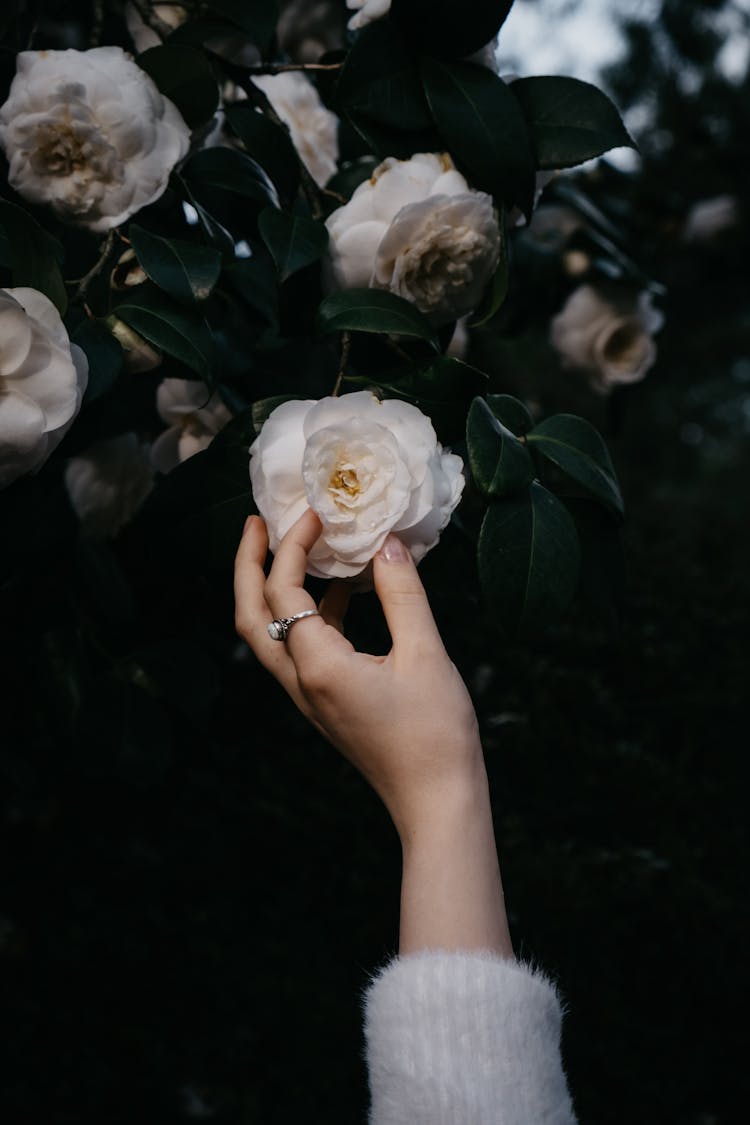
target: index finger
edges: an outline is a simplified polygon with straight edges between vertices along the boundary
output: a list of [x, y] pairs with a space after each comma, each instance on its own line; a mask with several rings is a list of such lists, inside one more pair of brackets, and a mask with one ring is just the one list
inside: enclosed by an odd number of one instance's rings
[[[317, 610], [316, 602], [304, 588], [308, 554], [321, 533], [321, 524], [316, 514], [308, 508], [283, 538], [278, 549], [265, 586], [265, 598], [275, 618], [288, 618], [309, 610]], [[326, 624], [321, 616], [315, 615], [295, 623], [290, 629], [286, 644], [297, 668], [301, 664], [309, 666], [330, 651], [352, 651], [352, 647], [335, 628]]]

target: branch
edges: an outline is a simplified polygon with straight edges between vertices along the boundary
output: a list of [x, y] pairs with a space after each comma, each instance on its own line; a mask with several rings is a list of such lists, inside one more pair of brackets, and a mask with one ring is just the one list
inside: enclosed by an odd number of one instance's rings
[[336, 381], [332, 393], [332, 397], [337, 397], [339, 393], [342, 381], [345, 377], [345, 369], [348, 359], [351, 342], [350, 334], [347, 330], [342, 333], [342, 342], [339, 369]]
[[99, 257], [92, 267], [82, 278], [70, 280], [65, 284], [78, 286], [72, 299], [73, 302], [82, 301], [86, 295], [89, 285], [101, 272], [105, 266], [111, 254], [115, 244], [116, 230], [112, 228], [108, 233], [100, 253]]

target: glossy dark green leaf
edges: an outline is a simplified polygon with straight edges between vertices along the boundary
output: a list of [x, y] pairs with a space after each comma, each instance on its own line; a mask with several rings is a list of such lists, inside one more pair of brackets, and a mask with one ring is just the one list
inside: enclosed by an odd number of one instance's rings
[[326, 186], [328, 190], [336, 193], [348, 200], [359, 185], [371, 177], [373, 171], [379, 162], [378, 158], [373, 156], [364, 156], [355, 160], [345, 163], [331, 179]]
[[384, 19], [369, 24], [359, 33], [348, 54], [337, 85], [336, 96], [338, 106], [349, 113], [374, 123], [408, 131], [427, 129], [431, 124], [430, 112], [423, 91], [415, 58], [390, 20]]
[[527, 126], [516, 99], [508, 86], [487, 68], [463, 62], [445, 62], [425, 57], [421, 67], [424, 88], [435, 123], [450, 154], [466, 168], [472, 187], [487, 191], [510, 207], [516, 205], [528, 215], [534, 203], [535, 167]]
[[189, 46], [170, 44], [150, 48], [137, 56], [138, 65], [149, 74], [161, 92], [175, 104], [189, 127], [194, 128], [210, 120], [219, 105], [219, 92], [217, 83], [207, 59], [201, 51]]
[[175, 174], [175, 179], [179, 186], [187, 204], [195, 210], [199, 224], [205, 238], [213, 245], [226, 257], [234, 258], [234, 239], [228, 230], [208, 211], [201, 205], [195, 197], [187, 181], [180, 174]]
[[622, 146], [636, 147], [626, 130], [618, 111], [609, 98], [595, 86], [575, 78], [542, 76], [518, 79], [511, 84], [512, 93], [517, 98], [531, 134], [537, 167], [541, 169], [556, 169], [574, 166], [614, 148]]
[[278, 0], [211, 0], [207, 7], [210, 12], [227, 19], [243, 30], [255, 45], [262, 48], [267, 45], [276, 28], [279, 12]]
[[328, 244], [328, 231], [322, 222], [292, 213], [269, 208], [260, 213], [258, 223], [259, 231], [276, 265], [279, 277], [282, 282], [292, 274], [320, 259], [325, 252]]
[[114, 309], [115, 314], [150, 342], [189, 367], [204, 378], [210, 378], [212, 344], [210, 332], [204, 318], [173, 302], [168, 297], [156, 291], [129, 296]]
[[514, 0], [428, 0], [391, 0], [391, 19], [420, 52], [440, 57], [461, 58], [479, 50], [496, 37], [512, 6]]
[[87, 405], [94, 401], [113, 387], [122, 369], [124, 356], [122, 347], [112, 334], [105, 321], [94, 318], [90, 318], [83, 321], [71, 336], [72, 341], [82, 348], [86, 354], [89, 365], [88, 381], [84, 400]]
[[517, 436], [524, 435], [533, 427], [534, 423], [531, 413], [522, 401], [510, 395], [504, 394], [488, 394], [486, 398], [487, 404], [495, 417], [508, 429]]
[[253, 256], [248, 259], [240, 259], [225, 268], [224, 279], [238, 295], [255, 313], [270, 326], [277, 326], [279, 314], [278, 297], [278, 282], [272, 262], [267, 254]]
[[478, 543], [478, 568], [482, 589], [499, 625], [509, 632], [533, 633], [540, 630], [569, 606], [577, 586], [580, 562], [580, 547], [574, 523], [565, 506], [551, 493], [535, 481], [524, 494], [491, 502], [484, 517]]
[[171, 296], [180, 301], [191, 303], [204, 300], [209, 296], [218, 280], [221, 271], [222, 257], [217, 249], [173, 238], [163, 238], [131, 222], [128, 233], [132, 246], [141, 265], [152, 281]]
[[352, 111], [346, 111], [345, 116], [349, 123], [368, 146], [368, 150], [377, 155], [378, 163], [385, 158], [409, 159], [417, 152], [435, 152], [445, 145], [433, 123], [429, 128], [416, 131], [405, 131], [392, 126], [385, 126]]
[[262, 167], [243, 152], [228, 147], [213, 147], [196, 152], [183, 169], [183, 175], [193, 189], [199, 189], [201, 185], [211, 188], [217, 188], [243, 197], [263, 206], [278, 206], [278, 197], [275, 187]]
[[508, 496], [526, 489], [535, 476], [534, 464], [524, 444], [496, 418], [484, 399], [477, 397], [472, 403], [467, 417], [466, 436], [471, 471], [478, 488], [486, 495], [492, 497]]
[[345, 331], [360, 331], [417, 337], [428, 342], [435, 350], [439, 350], [439, 345], [434, 329], [422, 313], [406, 300], [386, 291], [367, 288], [346, 290], [334, 293], [325, 298], [319, 307], [316, 319], [317, 330], [322, 333]]
[[63, 257], [63, 247], [22, 208], [4, 200], [0, 200], [0, 223], [4, 229], [8, 243], [13, 287], [28, 287], [37, 289], [51, 300], [61, 314], [65, 313], [67, 306], [67, 295], [60, 267]]
[[527, 434], [529, 446], [557, 465], [590, 494], [615, 512], [623, 514], [623, 502], [614, 468], [606, 444], [596, 429], [587, 421], [574, 415], [560, 414], [546, 419]]
[[287, 130], [270, 119], [249, 104], [240, 102], [226, 107], [227, 122], [243, 143], [248, 153], [266, 172], [273, 182], [280, 196], [291, 200], [296, 193], [300, 180], [300, 169], [299, 158]]
[[484, 373], [454, 357], [438, 356], [429, 363], [386, 374], [373, 380], [365, 377], [347, 381], [356, 382], [372, 387], [385, 398], [398, 398], [412, 403], [430, 418], [441, 442], [448, 445], [463, 439], [466, 414], [471, 399], [482, 391], [488, 377]]
[[507, 249], [507, 241], [503, 214], [498, 219], [501, 242], [498, 265], [478, 307], [471, 315], [468, 327], [478, 327], [488, 322], [502, 306], [508, 293], [509, 283], [509, 265]]

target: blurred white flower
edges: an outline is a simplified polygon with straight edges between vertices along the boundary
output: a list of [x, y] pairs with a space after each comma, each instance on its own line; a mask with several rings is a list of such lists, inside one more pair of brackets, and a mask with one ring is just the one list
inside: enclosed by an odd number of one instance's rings
[[97, 231], [108, 231], [159, 197], [165, 190], [171, 170], [188, 152], [190, 133], [175, 105], [161, 95], [151, 78], [119, 47], [100, 47], [85, 51], [28, 51], [18, 54], [17, 69], [7, 100], [0, 109], [0, 144], [9, 160], [9, 183], [21, 195], [33, 203], [49, 205], [61, 219]]
[[163, 380], [157, 390], [157, 411], [168, 427], [154, 442], [151, 449], [151, 462], [158, 471], [167, 473], [194, 454], [207, 448], [216, 435], [233, 416], [216, 392], [211, 394], [203, 382], [170, 377]]
[[356, 13], [349, 19], [348, 26], [350, 30], [356, 30], [382, 17], [390, 10], [391, 0], [346, 0], [347, 8]]
[[739, 225], [741, 216], [738, 198], [730, 194], [725, 194], [698, 201], [690, 209], [685, 220], [682, 235], [683, 240], [688, 243], [709, 243], [727, 231], [735, 228]]
[[340, 288], [371, 287], [386, 289], [408, 300], [437, 322], [457, 318], [475, 309], [500, 257], [500, 232], [490, 195], [472, 190], [447, 154], [425, 153], [404, 161], [389, 157], [374, 169], [371, 178], [358, 186], [348, 203], [334, 211], [327, 220], [334, 279]]
[[606, 295], [588, 284], [575, 289], [551, 325], [551, 342], [560, 354], [564, 366], [578, 369], [587, 374], [592, 388], [605, 395], [616, 385], [636, 382], [643, 378], [655, 361], [657, 352], [653, 336], [663, 325], [663, 316], [653, 305], [651, 293], [644, 291], [636, 294], [626, 290], [614, 290]]
[[338, 151], [338, 118], [323, 105], [316, 89], [304, 74], [296, 72], [283, 72], [277, 75], [253, 76], [253, 82], [263, 91], [281, 120], [288, 126], [294, 146], [315, 180], [320, 186], [324, 186], [337, 169]]
[[276, 550], [282, 537], [308, 506], [318, 514], [324, 529], [309, 555], [308, 572], [319, 577], [346, 577], [360, 574], [393, 530], [418, 561], [434, 546], [461, 497], [464, 482], [461, 459], [440, 447], [430, 420], [414, 406], [399, 400], [378, 401], [368, 390], [337, 397], [283, 403], [271, 413], [250, 449], [250, 474], [255, 502], [268, 527], [271, 550]]
[[33, 288], [0, 289], [0, 488], [25, 473], [38, 469], [58, 445], [78, 414], [88, 379], [88, 362], [84, 352], [70, 341], [58, 311], [49, 299]]
[[344, 45], [344, 25], [341, 10], [334, 0], [286, 0], [281, 6], [281, 12], [277, 27], [277, 36], [281, 49], [295, 61], [303, 63], [316, 62], [323, 53], [340, 48]]
[[97, 443], [69, 461], [65, 471], [65, 482], [71, 504], [87, 533], [96, 538], [113, 537], [134, 515], [153, 487], [154, 472], [150, 462], [148, 445], [140, 443], [136, 434], [130, 432]]
[[[161, 46], [162, 41], [160, 37], [145, 21], [132, 2], [128, 2], [125, 6], [125, 18], [127, 29], [134, 43], [137, 52], [142, 52], [153, 47]], [[188, 19], [188, 13], [182, 5], [175, 3], [157, 3], [151, 2], [149, 6], [152, 13], [160, 23], [172, 30], [176, 30]]]

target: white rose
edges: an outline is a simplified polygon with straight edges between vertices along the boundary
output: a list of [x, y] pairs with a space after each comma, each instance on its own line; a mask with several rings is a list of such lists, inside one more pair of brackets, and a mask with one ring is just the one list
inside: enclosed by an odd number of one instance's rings
[[392, 0], [346, 0], [347, 8], [355, 12], [348, 22], [349, 30], [356, 30], [382, 17], [390, 10]]
[[10, 163], [9, 182], [14, 189], [31, 202], [48, 205], [64, 220], [97, 231], [109, 230], [161, 196], [172, 168], [188, 151], [190, 132], [174, 104], [160, 94], [152, 79], [119, 47], [100, 47], [89, 50], [28, 51], [18, 54], [18, 68], [7, 100], [0, 109], [0, 143]]
[[643, 378], [656, 359], [656, 345], [652, 337], [663, 325], [663, 315], [653, 307], [651, 294], [646, 291], [636, 294], [616, 290], [610, 298], [587, 284], [574, 291], [551, 325], [551, 341], [560, 354], [564, 365], [576, 368], [588, 373], [592, 387], [601, 393], [606, 393], [615, 385], [635, 382]]
[[217, 394], [211, 394], [203, 382], [170, 377], [164, 379], [157, 389], [157, 409], [160, 416], [169, 426], [153, 443], [151, 451], [151, 462], [158, 471], [166, 473], [196, 453], [206, 449], [216, 435], [231, 419], [231, 413]]
[[470, 189], [464, 177], [455, 168], [449, 154], [417, 154], [408, 160], [386, 159], [373, 172], [371, 178], [358, 186], [347, 204], [335, 210], [327, 220], [334, 277], [340, 288], [371, 287], [386, 289], [406, 299], [437, 322], [458, 318], [474, 310], [499, 261], [500, 234], [490, 195]]
[[57, 309], [48, 298], [33, 288], [0, 289], [0, 488], [25, 473], [38, 469], [57, 446], [77, 416], [88, 379], [88, 363], [84, 352], [70, 341]]
[[368, 390], [337, 397], [283, 403], [272, 412], [250, 450], [250, 474], [255, 502], [268, 527], [271, 550], [276, 550], [282, 537], [308, 506], [320, 517], [324, 530], [309, 555], [308, 572], [319, 577], [346, 577], [360, 574], [393, 530], [418, 562], [436, 542], [460, 499], [464, 483], [461, 458], [441, 449], [430, 420], [414, 406], [398, 400], [379, 401]]
[[320, 186], [324, 186], [337, 170], [338, 150], [338, 118], [323, 105], [316, 89], [304, 74], [296, 72], [283, 72], [277, 75], [253, 76], [253, 81], [264, 93], [281, 120], [288, 126], [294, 146], [315, 180]]
[[112, 537], [131, 519], [153, 487], [154, 471], [150, 462], [148, 445], [140, 443], [135, 433], [131, 432], [96, 443], [82, 454], [71, 459], [66, 467], [64, 479], [71, 504], [87, 533], [97, 538]]

